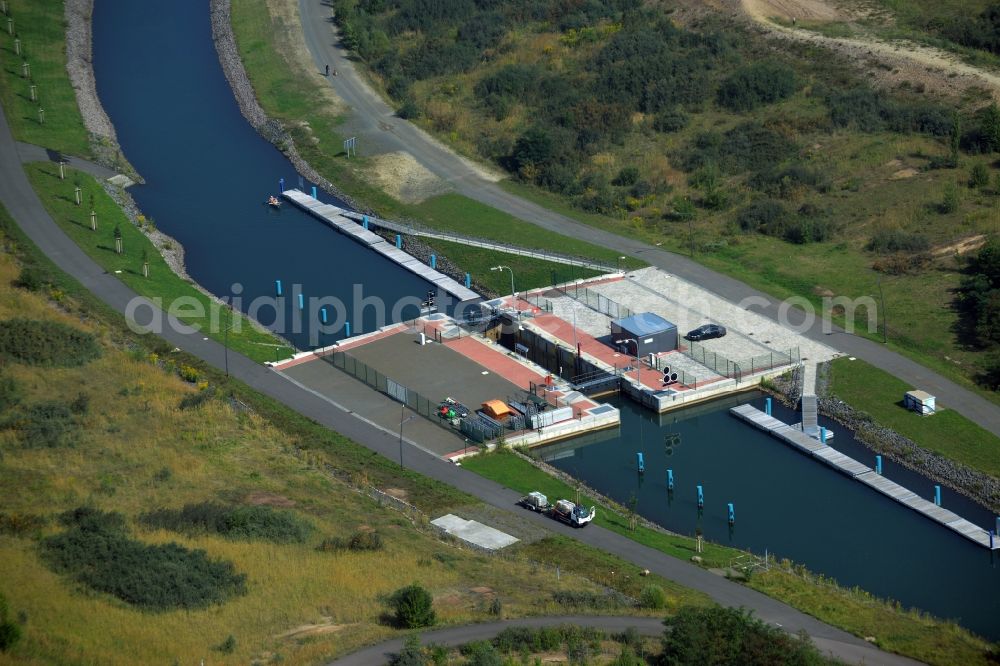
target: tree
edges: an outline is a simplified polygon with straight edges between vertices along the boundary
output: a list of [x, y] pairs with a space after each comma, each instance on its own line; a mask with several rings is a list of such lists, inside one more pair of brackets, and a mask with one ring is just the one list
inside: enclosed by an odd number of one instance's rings
[[991, 152], [995, 152], [1000, 151], [1000, 109], [994, 101], [984, 110], [981, 128], [984, 146]]
[[414, 583], [398, 590], [390, 597], [389, 602], [395, 612], [395, 620], [398, 626], [405, 628], [418, 628], [435, 625], [436, 616], [432, 606], [433, 600], [429, 592], [418, 584]]
[[397, 654], [393, 655], [389, 662], [390, 666], [424, 666], [428, 664], [428, 660], [421, 645], [419, 635], [413, 634], [405, 638], [402, 650]]

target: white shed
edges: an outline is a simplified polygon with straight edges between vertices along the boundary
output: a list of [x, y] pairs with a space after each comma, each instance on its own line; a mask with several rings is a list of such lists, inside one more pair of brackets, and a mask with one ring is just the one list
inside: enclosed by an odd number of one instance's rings
[[909, 409], [923, 415], [929, 415], [936, 412], [935, 396], [921, 390], [912, 390], [904, 394], [904, 405]]

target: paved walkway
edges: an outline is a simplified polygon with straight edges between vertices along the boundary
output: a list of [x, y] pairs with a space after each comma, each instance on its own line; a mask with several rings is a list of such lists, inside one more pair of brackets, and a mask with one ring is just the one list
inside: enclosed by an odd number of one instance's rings
[[[767, 596], [597, 526], [578, 531], [540, 515], [524, 513], [522, 520], [533, 520], [551, 530], [613, 554], [681, 584], [703, 592], [722, 605], [751, 608], [763, 621], [779, 625], [791, 632], [804, 631], [818, 641], [825, 640], [835, 655], [857, 662], [861, 656], [867, 664], [909, 664], [913, 661], [880, 651], [860, 639]], [[136, 294], [89, 258], [52, 220], [26, 178], [5, 114], [0, 113], [0, 199], [17, 224], [46, 256], [119, 314], [138, 298], [150, 309], [157, 307]], [[398, 458], [398, 435], [375, 427], [341, 409], [331, 409], [330, 402], [242, 355], [231, 351], [227, 356], [230, 374], [250, 387], [317, 422], [390, 459]], [[449, 484], [503, 510], [514, 508], [519, 494], [411, 446], [406, 452], [407, 468]], [[165, 316], [166, 328], [157, 334], [164, 340], [221, 370], [226, 365], [226, 348], [196, 332], [190, 333], [176, 318]]]
[[[364, 155], [399, 151], [409, 153], [423, 166], [446, 181], [459, 193], [544, 228], [638, 258], [701, 286], [734, 303], [744, 303], [746, 308], [775, 320], [779, 319], [780, 301], [737, 280], [707, 268], [687, 257], [667, 252], [638, 240], [624, 237], [581, 223], [511, 194], [481, 175], [482, 171], [412, 124], [396, 116], [394, 109], [369, 88], [333, 32], [330, 3], [325, 0], [299, 0], [304, 35], [317, 67], [317, 82], [325, 80], [319, 73], [327, 63], [339, 73], [325, 78], [351, 110], [346, 125], [356, 135]], [[810, 325], [803, 325], [804, 335], [847, 354], [857, 356], [901, 379], [936, 396], [941, 403], [1000, 436], [1000, 406], [880, 344], [835, 328], [828, 335], [818, 318]], [[792, 326], [798, 327], [804, 320], [805, 314], [794, 309], [788, 317]]]
[[16, 151], [22, 163], [45, 161], [55, 162], [65, 161], [69, 167], [85, 172], [101, 180], [107, 180], [119, 175], [116, 171], [81, 158], [61, 154], [60, 152], [32, 144], [21, 142], [16, 142]]

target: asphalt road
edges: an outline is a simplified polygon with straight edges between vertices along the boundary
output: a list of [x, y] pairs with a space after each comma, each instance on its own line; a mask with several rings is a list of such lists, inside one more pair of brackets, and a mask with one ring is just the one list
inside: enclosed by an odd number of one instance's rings
[[[326, 0], [299, 0], [304, 37], [317, 67], [317, 82], [325, 80], [320, 73], [327, 63], [339, 74], [324, 78], [351, 109], [346, 126], [357, 138], [363, 154], [406, 151], [431, 172], [448, 182], [459, 193], [544, 228], [632, 256], [697, 284], [735, 303], [744, 303], [752, 310], [778, 321], [780, 301], [739, 281], [709, 269], [687, 257], [668, 252], [640, 241], [623, 237], [578, 222], [509, 193], [481, 175], [481, 171], [420, 129], [395, 115], [394, 110], [367, 85], [337, 40], [330, 19], [332, 10]], [[1000, 437], [1000, 406], [878, 343], [847, 333], [836, 327], [828, 335], [818, 316], [812, 324], [801, 329], [804, 335], [827, 344], [846, 354], [859, 357], [918, 388], [937, 396], [939, 404], [955, 410]], [[797, 329], [805, 314], [794, 310], [788, 319]]]
[[[911, 660], [880, 651], [855, 637], [762, 594], [596, 526], [577, 531], [538, 514], [524, 512], [524, 520], [534, 520], [550, 529], [611, 553], [686, 586], [704, 592], [721, 605], [750, 608], [762, 619], [794, 633], [803, 630], [835, 655], [856, 662], [863, 658], [866, 664], [913, 664]], [[51, 219], [27, 179], [5, 115], [0, 113], [0, 199], [19, 226], [44, 254], [117, 312], [124, 314], [130, 303], [149, 303], [91, 260]], [[398, 437], [356, 417], [238, 353], [228, 353], [230, 375], [274, 399], [392, 460], [398, 454]], [[497, 507], [513, 510], [518, 494], [410, 445], [406, 453], [407, 466], [425, 475], [450, 484]], [[168, 325], [156, 333], [169, 343], [222, 370], [227, 356], [224, 347], [172, 318], [164, 317]]]

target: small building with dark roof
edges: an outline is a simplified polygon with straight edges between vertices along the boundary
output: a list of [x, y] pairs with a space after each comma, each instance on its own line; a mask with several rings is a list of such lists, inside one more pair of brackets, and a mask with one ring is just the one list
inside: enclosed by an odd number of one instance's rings
[[630, 338], [636, 340], [637, 344], [630, 343], [618, 345], [625, 353], [631, 354], [637, 350], [636, 356], [643, 357], [651, 353], [659, 353], [677, 350], [677, 330], [676, 325], [653, 313], [647, 312], [616, 320], [611, 323], [612, 342]]

